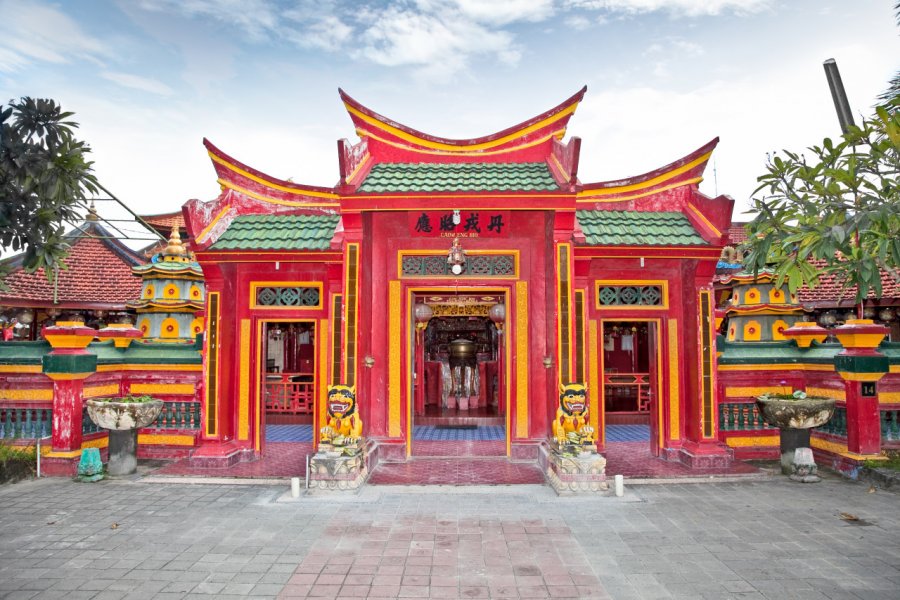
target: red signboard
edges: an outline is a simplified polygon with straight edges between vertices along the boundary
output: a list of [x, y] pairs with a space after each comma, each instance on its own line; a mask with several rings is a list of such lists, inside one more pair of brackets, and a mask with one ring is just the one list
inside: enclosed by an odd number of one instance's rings
[[424, 237], [469, 238], [484, 237], [507, 237], [510, 224], [510, 211], [488, 210], [477, 209], [473, 210], [415, 211], [408, 213], [408, 219], [410, 235]]

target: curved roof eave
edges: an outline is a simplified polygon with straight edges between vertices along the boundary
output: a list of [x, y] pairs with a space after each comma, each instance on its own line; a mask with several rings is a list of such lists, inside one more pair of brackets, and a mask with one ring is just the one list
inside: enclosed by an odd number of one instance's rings
[[554, 130], [565, 129], [567, 122], [586, 93], [587, 86], [583, 86], [579, 91], [556, 106], [538, 115], [520, 123], [490, 135], [468, 139], [453, 139], [436, 136], [419, 131], [388, 118], [366, 107], [348, 95], [344, 90], [339, 88], [338, 92], [354, 123], [358, 128], [365, 123], [406, 138], [406, 141], [421, 147], [441, 146], [448, 150], [464, 152], [481, 150], [486, 146], [497, 147], [525, 137], [537, 130], [543, 131], [554, 124]]

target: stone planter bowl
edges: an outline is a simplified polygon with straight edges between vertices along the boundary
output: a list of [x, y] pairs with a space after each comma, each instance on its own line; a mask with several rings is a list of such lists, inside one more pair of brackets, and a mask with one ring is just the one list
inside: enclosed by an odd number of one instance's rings
[[137, 429], [147, 426], [155, 421], [160, 413], [164, 404], [162, 400], [155, 399], [147, 402], [122, 402], [94, 399], [90, 399], [85, 402], [89, 416], [93, 422], [102, 428], [111, 430], [122, 431]]
[[829, 421], [833, 415], [835, 407], [835, 400], [830, 398], [807, 397], [802, 399], [767, 396], [759, 396], [756, 400], [759, 410], [768, 425], [782, 429], [808, 429], [821, 426]]

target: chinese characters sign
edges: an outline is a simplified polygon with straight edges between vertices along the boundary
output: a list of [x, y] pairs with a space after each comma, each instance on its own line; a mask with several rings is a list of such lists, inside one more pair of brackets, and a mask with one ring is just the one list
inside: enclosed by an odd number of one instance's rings
[[411, 236], [430, 237], [464, 238], [487, 237], [507, 237], [510, 223], [510, 211], [484, 210], [477, 210], [413, 211], [408, 213], [409, 227]]

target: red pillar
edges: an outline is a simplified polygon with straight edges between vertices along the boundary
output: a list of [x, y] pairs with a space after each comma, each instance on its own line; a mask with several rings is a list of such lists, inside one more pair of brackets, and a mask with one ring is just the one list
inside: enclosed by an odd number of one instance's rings
[[835, 368], [844, 381], [846, 398], [848, 451], [860, 455], [879, 455], [881, 450], [880, 410], [878, 404], [877, 383], [889, 370], [888, 358], [876, 351], [887, 332], [887, 328], [865, 319], [848, 320], [844, 326], [835, 329], [835, 334], [845, 349], [835, 357]]
[[82, 443], [82, 426], [84, 378], [72, 379], [58, 379], [53, 375], [49, 375], [53, 380], [52, 448], [53, 452], [60, 452], [80, 450]]
[[859, 454], [879, 454], [881, 450], [881, 440], [880, 413], [877, 394], [867, 395], [862, 394], [862, 386], [869, 386], [874, 391], [876, 383], [849, 380], [845, 380], [847, 420], [848, 451]]

